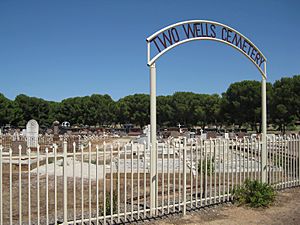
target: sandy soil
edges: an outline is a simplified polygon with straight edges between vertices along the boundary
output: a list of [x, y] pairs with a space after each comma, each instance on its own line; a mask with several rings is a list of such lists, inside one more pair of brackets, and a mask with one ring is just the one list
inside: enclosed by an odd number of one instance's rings
[[186, 216], [170, 216], [162, 220], [158, 220], [154, 222], [150, 222], [149, 224], [156, 225], [167, 225], [171, 224], [178, 225], [190, 225], [194, 224], [213, 225], [300, 225], [300, 187], [288, 189], [279, 192], [275, 203], [271, 207], [263, 209], [253, 209], [243, 206], [237, 206], [230, 203], [210, 207], [191, 212], [188, 212]]

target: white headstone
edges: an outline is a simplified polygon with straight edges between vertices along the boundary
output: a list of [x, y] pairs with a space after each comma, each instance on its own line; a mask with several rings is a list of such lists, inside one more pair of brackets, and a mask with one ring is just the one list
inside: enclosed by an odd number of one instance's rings
[[39, 126], [37, 122], [38, 121], [31, 119], [33, 120], [28, 121], [27, 125], [26, 126], [26, 131], [27, 143], [27, 147], [32, 148], [36, 148], [38, 144]]
[[224, 137], [225, 139], [229, 139], [229, 133], [224, 133]]
[[150, 142], [150, 132], [151, 128], [150, 130], [150, 125], [148, 125], [143, 129], [143, 133], [145, 136], [146, 137], [142, 140], [145, 141], [146, 145], [147, 150], [148, 149]]
[[20, 138], [19, 134], [16, 130], [13, 135], [13, 141], [19, 141], [20, 139]]
[[62, 124], [62, 126], [68, 128], [66, 127], [70, 127], [70, 122], [66, 121], [65, 120]]
[[203, 129], [201, 127], [200, 131], [200, 135], [204, 134], [203, 133]]
[[201, 134], [200, 138], [204, 140], [208, 139], [207, 138], [207, 133], [202, 133], [204, 134]]
[[179, 133], [182, 133], [181, 125], [182, 126], [179, 122], [178, 126], [179, 130]]
[[26, 136], [26, 129], [23, 129], [21, 132], [21, 136]]

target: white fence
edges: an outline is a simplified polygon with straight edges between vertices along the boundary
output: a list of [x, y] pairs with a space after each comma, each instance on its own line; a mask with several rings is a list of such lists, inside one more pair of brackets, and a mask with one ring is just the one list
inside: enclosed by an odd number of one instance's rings
[[[98, 224], [131, 222], [172, 213], [177, 213], [213, 204], [230, 201], [232, 190], [246, 179], [262, 179], [261, 141], [256, 139], [245, 139], [235, 140], [215, 139], [206, 141], [199, 140], [186, 144], [185, 140], [180, 143], [168, 143], [158, 146], [156, 168], [157, 180], [155, 190], [151, 190], [150, 179], [150, 157], [151, 149], [147, 149], [146, 145], [130, 144], [122, 146], [118, 145], [111, 145], [95, 146], [90, 143], [86, 148], [73, 144], [72, 149], [65, 141], [61, 150], [55, 144], [52, 148], [39, 149], [28, 149], [24, 152], [20, 146], [16, 155], [12, 150], [6, 151], [0, 145], [0, 224]], [[267, 142], [267, 166], [268, 182], [278, 189], [296, 186], [300, 184], [300, 159], [299, 155], [300, 147], [300, 141], [299, 136], [278, 137]], [[150, 209], [151, 192], [155, 194], [154, 208]]]

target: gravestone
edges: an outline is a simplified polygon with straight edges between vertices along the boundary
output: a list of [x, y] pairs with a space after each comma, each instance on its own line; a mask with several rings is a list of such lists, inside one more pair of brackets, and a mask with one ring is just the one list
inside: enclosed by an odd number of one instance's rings
[[54, 121], [53, 124], [53, 132], [54, 136], [53, 137], [53, 141], [56, 142], [59, 140], [59, 121]]
[[207, 133], [203, 133], [200, 135], [200, 139], [205, 140], [207, 139]]
[[51, 134], [53, 133], [53, 130], [49, 128], [48, 127], [45, 133], [46, 134], [50, 135]]
[[13, 141], [19, 141], [20, 139], [20, 135], [18, 131], [15, 131], [13, 135]]
[[232, 132], [230, 133], [229, 134], [229, 139], [235, 139], [236, 138], [236, 134]]
[[217, 132], [212, 131], [208, 131], [210, 132], [207, 132], [207, 137], [205, 138], [209, 139], [212, 138], [213, 139], [217, 138]]
[[238, 132], [237, 135], [239, 139], [241, 139], [245, 137], [245, 132]]
[[27, 151], [26, 146], [27, 145], [26, 141], [18, 140], [20, 141], [13, 141], [12, 144], [12, 151], [14, 155], [20, 154], [19, 153], [19, 146], [21, 146], [21, 154], [26, 154], [26, 149]]
[[22, 129], [21, 134], [23, 137], [26, 137], [26, 129]]
[[71, 127], [70, 126], [70, 122], [66, 121], [65, 120], [62, 124], [62, 127], [67, 128]]
[[58, 135], [59, 133], [59, 121], [54, 121], [53, 124], [53, 129], [54, 135]]
[[26, 126], [26, 133], [27, 143], [27, 147], [32, 148], [37, 148], [38, 144], [39, 126], [37, 122], [38, 121], [31, 119], [33, 120], [28, 121], [27, 125]]
[[224, 138], [227, 139], [229, 139], [229, 133], [224, 132], [226, 133], [224, 133]]

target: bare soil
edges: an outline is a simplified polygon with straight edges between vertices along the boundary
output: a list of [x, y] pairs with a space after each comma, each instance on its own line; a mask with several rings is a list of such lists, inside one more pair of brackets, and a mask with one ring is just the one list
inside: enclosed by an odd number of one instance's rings
[[190, 225], [194, 224], [213, 225], [300, 225], [300, 187], [296, 188], [288, 189], [278, 192], [278, 195], [274, 204], [268, 208], [258, 209], [253, 209], [246, 206], [239, 206], [229, 203], [203, 208], [196, 211], [187, 212], [186, 216], [171, 215], [160, 220], [152, 221], [148, 224], [155, 225], [167, 225], [171, 224], [178, 225]]

